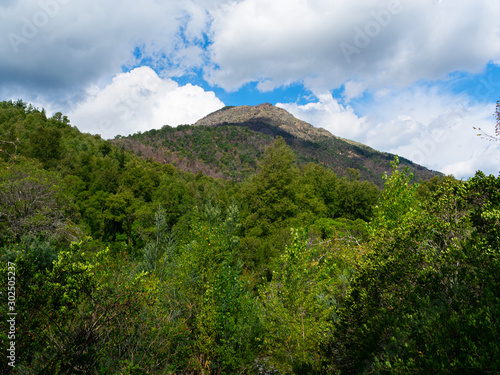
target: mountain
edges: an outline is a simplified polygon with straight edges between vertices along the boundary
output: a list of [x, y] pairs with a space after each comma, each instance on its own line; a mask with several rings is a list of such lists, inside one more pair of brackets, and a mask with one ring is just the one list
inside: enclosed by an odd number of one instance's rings
[[[255, 106], [225, 107], [201, 119], [192, 125], [182, 125], [174, 128], [167, 125], [162, 128], [119, 138], [112, 141], [145, 158], [150, 158], [165, 163], [170, 163], [182, 169], [196, 173], [200, 171], [213, 177], [241, 180], [256, 172], [258, 164], [265, 148], [272, 143], [275, 137], [281, 136], [296, 153], [299, 163], [315, 162], [327, 166], [340, 175], [345, 175], [349, 168], [360, 170], [361, 178], [372, 182], [379, 186], [383, 185], [382, 174], [391, 170], [390, 163], [395, 155], [377, 151], [363, 144], [338, 137], [325, 130], [298, 119], [285, 110], [267, 103]], [[426, 180], [440, 174], [400, 157], [400, 167], [407, 167], [414, 173], [415, 181]]]
[[320, 128], [316, 128], [304, 121], [298, 119], [285, 110], [272, 105], [268, 103], [265, 103], [255, 106], [226, 107], [212, 113], [198, 121], [193, 125], [200, 126], [241, 125], [245, 126], [255, 131], [271, 135], [275, 135], [271, 128], [277, 128], [283, 131], [287, 134], [303, 140], [313, 141], [319, 137], [323, 136], [328, 137], [335, 137], [325, 129]]

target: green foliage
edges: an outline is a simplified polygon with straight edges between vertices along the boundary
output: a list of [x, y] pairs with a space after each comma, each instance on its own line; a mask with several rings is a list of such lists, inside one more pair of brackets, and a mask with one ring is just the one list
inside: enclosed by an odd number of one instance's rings
[[[16, 369], [22, 373], [52, 374], [73, 373], [98, 373], [102, 374], [125, 373], [136, 367], [147, 373], [164, 373], [170, 369], [169, 364], [173, 358], [173, 350], [177, 344], [175, 336], [183, 333], [182, 324], [175, 325], [168, 313], [158, 302], [158, 292], [154, 280], [149, 280], [142, 274], [136, 274], [127, 262], [110, 257], [109, 250], [94, 252], [88, 248], [89, 242], [71, 244], [70, 248], [61, 250], [50, 269], [33, 262], [33, 255], [38, 254], [36, 248], [47, 249], [47, 244], [31, 242], [29, 250], [16, 253], [16, 312], [16, 344]], [[2, 264], [1, 273], [2, 279], [7, 277], [7, 266]], [[3, 336], [7, 331], [5, 323], [1, 324]], [[2, 371], [7, 370], [6, 363], [2, 361]], [[7, 306], [5, 299], [2, 295], [2, 306]], [[8, 342], [2, 336], [2, 343]], [[152, 344], [156, 349], [151, 352]]]
[[309, 206], [316, 216], [323, 215], [326, 217], [333, 217], [342, 215], [339, 205], [339, 196], [338, 194], [339, 180], [333, 171], [329, 169], [314, 163], [308, 163], [301, 168], [300, 175], [300, 179], [298, 183], [301, 189], [301, 194], [305, 195], [305, 192], [309, 193], [301, 203], [308, 206], [307, 200], [310, 201]]
[[[398, 158], [381, 194], [374, 185], [360, 179], [368, 172], [352, 169], [345, 155], [344, 176], [339, 178], [332, 169], [307, 161], [318, 160], [295, 151], [303, 147], [318, 153], [347, 152], [340, 143], [337, 149], [311, 141], [307, 145], [291, 138], [272, 138], [241, 127], [166, 127], [132, 137], [152, 144], [163, 136], [165, 151], [161, 156], [173, 164], [159, 164], [147, 148], [140, 149], [149, 160], [143, 160], [111, 142], [78, 131], [61, 112], [47, 120], [45, 112], [21, 102], [0, 102], [0, 146], [5, 150], [0, 161], [0, 278], [7, 280], [7, 262], [16, 263], [16, 351], [18, 373], [179, 374], [241, 374], [276, 371], [301, 374], [328, 373], [496, 373], [500, 370], [498, 345], [500, 272], [500, 179], [480, 173], [466, 182], [447, 177], [412, 185], [409, 170], [398, 171]], [[198, 158], [217, 167], [234, 181], [210, 178]], [[0, 350], [5, 353], [7, 324], [0, 321]], [[196, 174], [184, 172], [172, 165], [190, 162]], [[7, 295], [0, 294], [1, 313], [6, 315]], [[3, 361], [0, 373], [10, 370]], [[235, 182], [255, 173], [243, 183]], [[42, 138], [47, 133], [50, 145]]]
[[242, 187], [241, 201], [245, 203], [245, 218], [244, 227], [246, 238], [242, 244], [245, 249], [243, 255], [247, 264], [258, 270], [262, 275], [268, 268], [269, 260], [277, 255], [278, 249], [281, 244], [270, 238], [289, 225], [299, 213], [299, 200], [305, 201], [306, 197], [299, 197], [297, 180], [299, 171], [295, 163], [295, 156], [282, 138], [277, 138], [273, 146], [267, 148], [262, 162], [259, 166], [259, 172]]
[[2, 265], [8, 262], [14, 262], [19, 258], [25, 259], [29, 263], [31, 264], [32, 272], [37, 273], [52, 269], [53, 263], [57, 258], [58, 253], [57, 249], [57, 245], [53, 239], [44, 239], [27, 235], [22, 237], [20, 242], [7, 243], [2, 249], [1, 258]]
[[244, 191], [244, 200], [248, 206], [248, 211], [253, 212], [247, 218], [245, 226], [248, 233], [259, 232], [265, 235], [269, 234], [274, 228], [296, 214], [298, 209], [296, 202], [296, 186], [295, 182], [298, 175], [298, 170], [294, 162], [296, 157], [283, 139], [277, 138], [273, 146], [266, 149], [264, 157], [259, 169], [259, 173], [254, 178], [246, 187]]
[[246, 283], [242, 275], [241, 265], [236, 258], [237, 210], [234, 205], [229, 209], [225, 221], [220, 218], [220, 211], [217, 206], [207, 205], [204, 214], [205, 219], [195, 218], [191, 225], [190, 242], [181, 248], [177, 259], [173, 260], [175, 267], [175, 290], [178, 295], [177, 299], [188, 315], [188, 325], [191, 331], [189, 346], [185, 353], [187, 361], [185, 369], [187, 372], [223, 374], [245, 373], [251, 368], [259, 349], [256, 339], [260, 329], [255, 304], [245, 287]]
[[259, 293], [261, 298], [263, 314], [262, 319], [265, 331], [263, 342], [265, 352], [269, 357], [269, 365], [283, 373], [291, 373], [296, 369], [303, 373], [314, 373], [318, 368], [319, 357], [317, 347], [328, 328], [328, 323], [326, 318], [332, 314], [333, 307], [320, 296], [330, 294], [322, 268], [330, 266], [313, 261], [311, 249], [307, 249], [307, 234], [300, 230], [292, 230], [292, 241], [280, 258], [280, 269], [274, 272], [272, 282], [261, 288]]
[[410, 221], [421, 212], [415, 194], [418, 184], [411, 185], [410, 181], [413, 175], [409, 173], [407, 168], [402, 172], [398, 171], [399, 160], [396, 156], [392, 164], [392, 172], [391, 176], [384, 175], [385, 184], [379, 204], [374, 207], [374, 216], [370, 223], [370, 231], [374, 237], [382, 237], [389, 234], [393, 231], [401, 228], [401, 221]]
[[305, 229], [292, 229], [290, 242], [280, 257], [277, 270], [273, 272], [273, 278], [271, 282], [262, 286], [258, 291], [262, 305], [262, 321], [266, 333], [263, 338], [263, 351], [267, 357], [267, 365], [284, 373], [310, 374], [323, 373], [325, 362], [321, 352], [321, 347], [330, 332], [337, 313], [338, 303], [348, 288], [350, 277], [358, 260], [367, 250], [358, 243], [352, 243], [336, 238], [327, 243], [311, 244]]
[[310, 230], [316, 231], [322, 240], [337, 236], [343, 238], [353, 238], [359, 241], [366, 241], [368, 238], [368, 229], [366, 223], [362, 219], [351, 220], [344, 218], [331, 219], [329, 218], [321, 218], [316, 220]]
[[49, 127], [41, 127], [36, 128], [30, 135], [29, 145], [31, 149], [30, 156], [38, 159], [46, 165], [50, 162], [57, 161], [61, 156], [62, 151], [61, 148], [61, 140], [62, 134], [60, 129]]
[[165, 212], [160, 205], [158, 207], [155, 216], [155, 231], [153, 240], [147, 243], [143, 251], [143, 261], [141, 267], [144, 271], [153, 273], [161, 280], [165, 277], [169, 276], [166, 272], [166, 267], [172, 260], [172, 259], [176, 245], [172, 232], [167, 232], [166, 217]]
[[[241, 193], [241, 201], [246, 203], [245, 237], [242, 241], [242, 250], [246, 265], [255, 269], [261, 277], [268, 274], [273, 267], [272, 263], [287, 239], [289, 226], [310, 226], [319, 218], [324, 218], [327, 214], [331, 219], [342, 217], [353, 220], [366, 220], [371, 217], [372, 207], [379, 195], [378, 187], [365, 181], [361, 182], [358, 177], [349, 179], [345, 178], [339, 179], [332, 171], [320, 166], [310, 163], [299, 169], [295, 161], [295, 155], [282, 138], [277, 138], [274, 145], [266, 149], [264, 157], [257, 174], [243, 185]], [[356, 235], [363, 236], [365, 231], [362, 224], [358, 221]]]
[[[91, 264], [83, 262], [79, 254], [70, 249], [60, 252], [51, 269], [47, 270], [41, 269], [32, 263], [32, 251], [19, 252], [15, 260], [16, 268], [16, 286], [17, 293], [16, 308], [18, 312], [16, 323], [18, 327], [17, 338], [18, 343], [17, 350], [20, 368], [28, 368], [37, 373], [58, 373], [70, 371], [76, 366], [87, 368], [92, 365], [91, 354], [78, 348], [86, 339], [70, 329], [73, 313], [76, 312], [79, 300], [84, 295], [88, 295], [95, 286], [92, 277], [93, 273]], [[2, 265], [2, 278], [7, 278], [7, 265]], [[68, 350], [70, 346], [75, 350]]]
[[140, 163], [135, 160], [134, 161], [130, 161], [121, 177], [122, 185], [130, 188], [136, 198], [142, 197], [147, 202], [151, 201], [152, 196], [155, 189], [159, 184], [159, 177], [157, 172], [150, 166], [145, 163]]
[[372, 223], [372, 251], [353, 279], [351, 289], [345, 300], [329, 351], [332, 361], [331, 369], [346, 373], [497, 373], [500, 367], [498, 346], [492, 343], [498, 335], [499, 295], [498, 210], [499, 179], [479, 175], [465, 183], [446, 181], [421, 206], [415, 198], [415, 188], [408, 184], [408, 176], [395, 172], [387, 181], [384, 193]]
[[337, 191], [337, 208], [336, 217], [341, 216], [345, 218], [353, 220], [360, 219], [365, 221], [369, 221], [373, 214], [372, 210], [380, 194], [379, 190], [374, 184], [367, 181], [360, 181], [358, 173], [358, 177], [354, 179], [347, 178], [345, 177], [339, 180]]

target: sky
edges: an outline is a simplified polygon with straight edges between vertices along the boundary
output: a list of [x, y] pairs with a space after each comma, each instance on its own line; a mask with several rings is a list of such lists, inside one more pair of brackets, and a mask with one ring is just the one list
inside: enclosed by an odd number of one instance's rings
[[500, 143], [479, 137], [476, 127], [491, 135], [495, 134], [495, 107], [500, 94], [500, 2], [496, 0], [295, 0], [115, 0], [78, 2], [74, 0], [3, 0], [0, 4], [0, 100], [23, 100], [50, 113], [63, 112], [80, 131], [100, 135], [107, 139], [169, 125], [189, 124], [226, 105], [255, 105], [266, 102], [285, 109], [298, 118], [328, 130], [334, 135], [364, 143], [378, 150], [396, 154], [432, 169], [464, 179], [472, 177], [478, 169], [497, 176], [500, 170]]

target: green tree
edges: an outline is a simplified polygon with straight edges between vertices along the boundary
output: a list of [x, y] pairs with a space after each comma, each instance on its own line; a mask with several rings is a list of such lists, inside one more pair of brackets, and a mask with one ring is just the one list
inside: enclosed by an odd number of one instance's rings
[[133, 192], [136, 198], [142, 197], [146, 202], [150, 202], [152, 198], [154, 190], [158, 185], [160, 181], [157, 171], [150, 165], [141, 161], [135, 160], [128, 163], [121, 177], [121, 183], [127, 188]]
[[374, 208], [374, 213], [373, 218], [370, 223], [370, 229], [374, 238], [383, 237], [400, 228], [402, 220], [412, 221], [415, 216], [421, 213], [419, 203], [416, 195], [416, 191], [419, 185], [417, 184], [411, 184], [412, 174], [408, 172], [408, 167], [402, 172], [398, 170], [399, 160], [397, 155], [391, 163], [392, 167], [392, 173], [389, 177], [385, 173], [383, 177], [385, 182], [381, 197], [378, 203]]
[[158, 207], [154, 217], [155, 223], [155, 231], [152, 241], [148, 242], [143, 250], [143, 254], [142, 269], [147, 272], [152, 272], [157, 275], [160, 280], [165, 276], [167, 264], [171, 262], [176, 244], [172, 232], [168, 232], [165, 212], [161, 206]]
[[349, 279], [359, 258], [366, 252], [366, 248], [355, 241], [350, 242], [344, 239], [334, 238], [327, 242], [312, 244], [305, 229], [292, 229], [290, 242], [280, 256], [277, 269], [273, 273], [272, 281], [259, 287], [259, 294], [261, 305], [261, 318], [265, 333], [262, 339], [263, 345], [263, 356], [267, 357], [268, 370], [276, 369], [285, 374], [291, 373], [300, 374], [320, 374], [325, 372], [325, 359], [322, 355], [322, 346], [331, 331], [337, 312], [339, 299], [344, 295], [349, 284]]
[[490, 343], [500, 333], [495, 320], [499, 310], [499, 272], [498, 231], [499, 179], [481, 174], [464, 183], [447, 180], [421, 205], [416, 198], [415, 187], [408, 184], [409, 175], [395, 171], [386, 181], [385, 189], [371, 225], [372, 234], [371, 251], [354, 276], [350, 290], [339, 313], [340, 319], [335, 328], [328, 355], [332, 357], [332, 369], [345, 373], [440, 373], [497, 373], [500, 367], [498, 346]]
[[245, 221], [246, 232], [250, 234], [265, 235], [269, 234], [274, 228], [280, 225], [289, 218], [294, 216], [298, 210], [296, 203], [296, 180], [298, 176], [298, 169], [295, 163], [295, 155], [291, 149], [287, 146], [283, 138], [277, 137], [273, 145], [267, 148], [257, 174], [243, 189], [244, 201], [247, 203], [250, 214]]
[[313, 199], [317, 201], [318, 208], [313, 209], [315, 216], [321, 215], [321, 216], [333, 218], [339, 215], [339, 195], [339, 180], [336, 174], [332, 170], [320, 165], [313, 163], [309, 163], [301, 168], [300, 177], [300, 186], [312, 185], [313, 193]]
[[31, 149], [31, 156], [38, 159], [45, 164], [52, 162], [52, 161], [60, 159], [62, 151], [61, 144], [62, 133], [60, 129], [43, 126], [39, 126], [36, 130], [31, 133], [29, 142]]
[[106, 227], [106, 231], [110, 239], [121, 239], [120, 235], [124, 234], [123, 240], [126, 240], [128, 245], [132, 245], [132, 229], [135, 218], [138, 203], [134, 197], [133, 193], [129, 190], [124, 190], [108, 196], [105, 203], [105, 210], [103, 213], [103, 218], [105, 219]]
[[350, 174], [346, 177], [341, 178], [338, 183], [337, 194], [337, 200], [336, 204], [337, 208], [336, 216], [353, 220], [360, 219], [365, 221], [369, 221], [373, 214], [373, 208], [376, 203], [379, 196], [379, 190], [374, 184], [367, 181], [360, 181], [360, 171], [351, 169]]
[[[184, 335], [185, 324], [174, 322], [169, 312], [161, 305], [157, 280], [136, 271], [127, 256], [112, 257], [109, 250], [97, 251], [92, 250], [92, 242], [87, 239], [62, 250], [54, 256], [51, 244], [35, 240], [27, 241], [28, 248], [2, 249], [2, 258], [14, 262], [16, 266], [16, 325], [16, 370], [20, 373], [52, 374], [117, 373], [131, 374], [144, 373], [168, 373], [175, 370], [175, 351], [179, 341], [175, 338]], [[1, 349], [6, 351], [6, 322], [1, 322]], [[7, 263], [2, 263], [0, 270], [1, 278], [7, 278]], [[3, 374], [9, 371], [5, 360], [0, 364]], [[7, 306], [6, 295], [0, 295], [2, 306]], [[49, 253], [54, 261], [47, 263]], [[45, 253], [43, 263], [38, 257]]]
[[259, 349], [257, 338], [259, 334], [259, 326], [255, 303], [247, 291], [245, 280], [242, 275], [242, 268], [237, 259], [237, 210], [235, 205], [231, 206], [224, 221], [220, 215], [220, 210], [214, 205], [207, 205], [203, 213], [204, 219], [196, 215], [191, 225], [190, 242], [180, 248], [178, 258], [173, 260], [175, 267], [175, 291], [176, 299], [188, 316], [188, 325], [191, 331], [189, 345], [183, 354], [187, 357], [184, 372], [223, 374], [246, 373], [252, 368]]
[[153, 202], [157, 205], [161, 205], [165, 211], [167, 225], [171, 227], [185, 214], [189, 211], [189, 207], [195, 204], [193, 197], [189, 195], [186, 184], [180, 176], [175, 175], [173, 176], [162, 176], [160, 183], [153, 195]]
[[[300, 200], [305, 201], [311, 195], [306, 192], [301, 197], [298, 191], [299, 185], [297, 179], [299, 175], [299, 171], [295, 161], [295, 154], [286, 144], [283, 138], [277, 137], [273, 145], [267, 148], [257, 174], [242, 186], [241, 195], [241, 201], [245, 202], [244, 219], [243, 225], [245, 232], [245, 237], [242, 241], [243, 255], [246, 265], [256, 270], [257, 274], [261, 276], [267, 272], [269, 277], [270, 265], [278, 253], [280, 247], [288, 235], [288, 227], [298, 214], [307, 215], [306, 209], [300, 212]], [[298, 224], [295, 220], [294, 224]]]

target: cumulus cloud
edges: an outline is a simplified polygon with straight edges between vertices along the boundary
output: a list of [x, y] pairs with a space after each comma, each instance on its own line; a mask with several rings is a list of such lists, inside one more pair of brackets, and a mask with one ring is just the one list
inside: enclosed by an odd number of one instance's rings
[[403, 87], [422, 79], [431, 80], [445, 78], [449, 72], [459, 70], [478, 72], [490, 61], [500, 62], [499, 24], [500, 4], [495, 0], [486, 0], [479, 2], [472, 0], [451, 1], [369, 0], [352, 1], [348, 0], [329, 1], [275, 0], [271, 3], [266, 0], [246, 0], [227, 4], [213, 12], [212, 35], [213, 42], [209, 52], [215, 68], [206, 74], [211, 82], [231, 91], [250, 81], [265, 81], [263, 89], [267, 90], [295, 81], [303, 81], [309, 89], [316, 90], [337, 88], [349, 80], [363, 81], [366, 87], [377, 88], [389, 85]]
[[340, 103], [328, 93], [318, 94], [319, 101], [313, 102], [302, 105], [295, 103], [278, 103], [275, 105], [288, 111], [298, 118], [308, 122], [315, 126], [323, 128], [338, 136], [349, 139], [361, 138], [365, 120], [357, 116], [352, 108], [348, 106], [344, 106]]
[[41, 92], [47, 97], [51, 96], [53, 100], [80, 100], [86, 87], [91, 83], [108, 80], [125, 65], [132, 65], [136, 63], [133, 53], [135, 47], [140, 46], [151, 65], [166, 66], [187, 70], [201, 64], [200, 55], [204, 52], [195, 46], [197, 39], [209, 20], [206, 10], [207, 6], [215, 6], [218, 1], [172, 1], [160, 2], [153, 0], [136, 1], [128, 0], [110, 0], [106, 2], [91, 0], [81, 3], [69, 0], [27, 0], [7, 2], [0, 13], [0, 52], [0, 80], [4, 94], [15, 89], [25, 97], [32, 97]]
[[296, 116], [314, 125], [329, 130], [332, 134], [366, 144], [378, 150], [400, 155], [417, 163], [459, 178], [471, 177], [476, 170], [482, 170], [486, 173], [498, 175], [500, 168], [500, 144], [490, 143], [476, 135], [475, 127], [479, 127], [493, 134], [495, 125], [493, 115], [495, 108], [494, 104], [486, 104], [476, 101], [471, 103], [471, 98], [442, 92], [437, 88], [416, 87], [404, 90], [375, 92], [372, 101], [365, 104], [363, 111], [368, 114], [364, 116], [357, 115], [351, 106], [342, 105], [330, 95], [322, 95], [317, 102], [300, 105], [293, 103], [282, 103], [278, 105]]
[[162, 79], [148, 66], [135, 69], [128, 73], [122, 73], [115, 76], [110, 84], [101, 89], [95, 86], [88, 90], [88, 98], [69, 113], [70, 122], [77, 126], [81, 131], [100, 134], [105, 138], [111, 138], [118, 134], [125, 135], [160, 127], [164, 125], [175, 126], [181, 124], [190, 124], [225, 105], [211, 92], [206, 92], [202, 88], [188, 84], [182, 87], [169, 78]]

